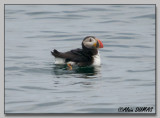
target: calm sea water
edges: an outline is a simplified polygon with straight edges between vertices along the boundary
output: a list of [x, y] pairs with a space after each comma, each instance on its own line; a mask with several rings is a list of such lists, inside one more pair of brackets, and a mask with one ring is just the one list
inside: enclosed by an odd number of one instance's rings
[[[8, 113], [118, 113], [118, 107], [128, 107], [132, 108], [141, 107], [153, 107], [153, 114], [155, 111], [155, 5], [5, 5], [5, 112]], [[92, 67], [82, 68], [74, 67], [72, 71], [69, 71], [65, 65], [55, 65], [53, 56], [49, 53], [54, 49], [61, 51], [67, 51], [76, 48], [81, 48], [81, 43], [84, 37], [90, 35], [96, 36], [103, 42], [104, 48], [100, 50], [102, 64], [101, 67]]]

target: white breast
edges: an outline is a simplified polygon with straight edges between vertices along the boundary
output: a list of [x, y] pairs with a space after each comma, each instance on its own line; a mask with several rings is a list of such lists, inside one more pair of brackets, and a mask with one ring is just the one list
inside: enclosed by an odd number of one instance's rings
[[100, 66], [101, 65], [101, 61], [99, 51], [98, 54], [93, 56], [94, 60], [93, 64], [91, 65], [96, 66]]

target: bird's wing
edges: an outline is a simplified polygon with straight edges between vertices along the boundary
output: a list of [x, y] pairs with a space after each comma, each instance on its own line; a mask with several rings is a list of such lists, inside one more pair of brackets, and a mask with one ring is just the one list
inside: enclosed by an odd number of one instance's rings
[[56, 50], [55, 50], [52, 52], [51, 52], [53, 56], [61, 58], [65, 58], [67, 63], [68, 61], [79, 62], [89, 62], [91, 59], [91, 57], [85, 54], [82, 49], [75, 49], [64, 53], [63, 53]]

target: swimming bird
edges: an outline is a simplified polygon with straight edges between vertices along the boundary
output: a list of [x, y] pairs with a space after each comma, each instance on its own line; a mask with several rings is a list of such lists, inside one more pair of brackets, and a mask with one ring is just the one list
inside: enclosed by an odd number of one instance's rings
[[55, 57], [55, 64], [67, 64], [67, 66], [68, 66], [70, 70], [72, 70], [72, 66], [74, 65], [83, 66], [89, 66], [91, 65], [96, 66], [100, 66], [101, 62], [100, 57], [100, 55], [98, 51], [98, 48], [103, 48], [103, 44], [100, 40], [93, 36], [88, 36], [84, 38], [82, 42], [82, 49], [79, 48], [75, 49], [65, 52], [60, 52], [55, 49], [52, 52], [51, 50], [51, 54]]

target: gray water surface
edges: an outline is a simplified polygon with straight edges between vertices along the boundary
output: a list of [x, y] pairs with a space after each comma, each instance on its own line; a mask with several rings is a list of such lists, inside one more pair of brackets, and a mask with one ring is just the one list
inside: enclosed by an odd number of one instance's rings
[[[138, 107], [154, 107], [152, 113], [155, 113], [155, 5], [5, 5], [5, 113], [118, 113], [118, 107], [129, 107], [133, 108]], [[89, 67], [83, 68], [75, 67], [70, 72], [65, 65], [55, 65], [53, 56], [49, 53], [54, 49], [61, 51], [67, 51], [76, 48], [81, 48], [81, 43], [84, 37], [92, 35], [98, 38], [103, 42], [104, 48], [100, 50], [101, 60], [102, 62], [101, 67]]]

